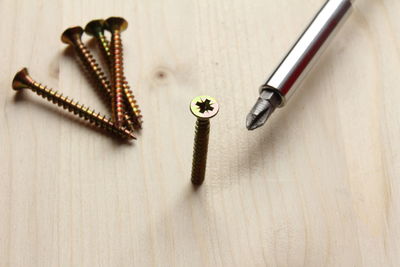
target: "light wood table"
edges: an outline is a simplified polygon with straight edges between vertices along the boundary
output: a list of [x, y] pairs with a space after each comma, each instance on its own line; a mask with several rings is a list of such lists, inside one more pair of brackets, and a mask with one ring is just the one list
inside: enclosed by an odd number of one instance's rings
[[[4, 0], [0, 2], [1, 25], [0, 106], [0, 267], [50, 266], [230, 266], [341, 266], [400, 266], [400, 0], [359, 0], [351, 17], [287, 107], [276, 113], [268, 124], [252, 133], [245, 130], [245, 117], [258, 95], [257, 88], [276, 66], [325, 0], [186, 0], [89, 1], [69, 0], [50, 1]], [[61, 32], [69, 26], [84, 25], [90, 20], [118, 14], [128, 19], [130, 26], [124, 34], [126, 73], [143, 111], [145, 123], [138, 140], [131, 145], [121, 144], [75, 119], [65, 112], [29, 92], [17, 94], [11, 88], [11, 81], [16, 71], [26, 65], [34, 78], [100, 111], [107, 111], [60, 39]], [[208, 94], [220, 100], [221, 112], [212, 122], [206, 183], [196, 192], [189, 183], [195, 118], [189, 112], [190, 99], [200, 94]]]

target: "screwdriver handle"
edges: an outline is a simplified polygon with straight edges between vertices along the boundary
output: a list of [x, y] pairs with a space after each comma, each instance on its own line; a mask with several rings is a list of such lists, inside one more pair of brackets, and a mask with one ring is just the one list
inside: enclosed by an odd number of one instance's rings
[[261, 92], [265, 90], [275, 92], [279, 94], [281, 98], [281, 107], [289, 100], [300, 84], [304, 77], [315, 64], [316, 59], [320, 56], [324, 49], [340, 27], [351, 12], [353, 0], [328, 0], [324, 5], [299, 39], [275, 71], [261, 88]]

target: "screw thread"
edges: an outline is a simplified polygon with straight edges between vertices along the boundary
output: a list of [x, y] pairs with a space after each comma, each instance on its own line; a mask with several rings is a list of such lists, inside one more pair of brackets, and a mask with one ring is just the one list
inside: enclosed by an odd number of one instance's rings
[[97, 33], [96, 38], [99, 44], [100, 49], [104, 59], [111, 70], [112, 68], [112, 56], [111, 54], [109, 42], [103, 32], [98, 32], [98, 35]]
[[[120, 85], [123, 92], [124, 96], [125, 103], [131, 117], [133, 123], [137, 128], [141, 128], [142, 118], [141, 111], [139, 107], [132, 91], [126, 80], [124, 73], [123, 58], [123, 48], [120, 31], [116, 30], [112, 33], [112, 39], [111, 48], [112, 52], [113, 72], [114, 82], [122, 82], [122, 84], [117, 83]], [[104, 46], [105, 43], [101, 44]]]
[[124, 95], [123, 84], [124, 78], [122, 56], [120, 46], [121, 48], [121, 42], [119, 30], [112, 33], [112, 43], [111, 47], [112, 51], [113, 63], [112, 73], [113, 83], [112, 82], [113, 88], [113, 93], [114, 95], [113, 104], [115, 108], [116, 123], [119, 124], [123, 121], [124, 105]]
[[200, 185], [204, 182], [206, 170], [207, 160], [208, 146], [209, 140], [210, 124], [209, 120], [204, 120], [198, 119], [196, 123], [195, 132], [194, 145], [192, 167], [191, 180], [194, 185]]
[[127, 105], [130, 109], [130, 113], [132, 117], [133, 121], [133, 123], [137, 126], [135, 127], [141, 128], [142, 123], [143, 123], [141, 111], [139, 106], [129, 85], [125, 79], [123, 86], [125, 95], [125, 96], [127, 100]]
[[87, 71], [89, 72], [97, 87], [101, 89], [103, 96], [107, 97], [108, 98], [110, 96], [111, 92], [111, 86], [109, 81], [94, 57], [89, 50], [84, 44], [84, 43], [80, 41], [75, 47], [78, 56], [82, 62]]
[[60, 93], [41, 84], [37, 82], [33, 81], [29, 86], [29, 88], [38, 95], [47, 100], [70, 112], [79, 117], [89, 121], [93, 125], [100, 128], [104, 129], [121, 137], [131, 139], [136, 139], [133, 133], [125, 128], [119, 128], [114, 125], [111, 121], [104, 116], [87, 107], [76, 102]]

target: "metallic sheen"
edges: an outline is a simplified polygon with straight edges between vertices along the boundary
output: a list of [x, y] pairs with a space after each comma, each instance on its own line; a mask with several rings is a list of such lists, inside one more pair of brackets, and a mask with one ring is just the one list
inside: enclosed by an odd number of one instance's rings
[[[352, 1], [348, 0], [328, 0], [284, 59], [262, 87], [261, 85], [260, 94], [265, 91], [273, 93], [269, 97], [280, 98], [278, 105], [273, 107], [275, 108], [284, 106], [294, 93], [305, 76], [314, 65], [318, 58], [324, 50], [331, 39], [343, 23], [350, 13], [352, 9]], [[249, 121], [252, 117], [256, 120], [260, 117], [252, 112], [257, 110], [260, 113], [265, 113], [267, 108], [264, 102], [259, 100], [248, 116], [247, 126], [249, 130], [256, 129], [252, 126], [260, 127], [265, 123], [266, 119], [261, 124]], [[270, 98], [259, 97], [269, 102]], [[263, 105], [266, 107], [261, 107]], [[263, 109], [263, 111], [258, 110]]]

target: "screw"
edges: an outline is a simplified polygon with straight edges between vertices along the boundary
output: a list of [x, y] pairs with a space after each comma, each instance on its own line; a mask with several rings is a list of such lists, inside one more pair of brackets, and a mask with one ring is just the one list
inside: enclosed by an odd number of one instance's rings
[[111, 70], [112, 66], [112, 58], [108, 40], [107, 39], [104, 33], [105, 27], [105, 21], [102, 19], [96, 19], [98, 20], [93, 20], [88, 23], [85, 28], [85, 33], [89, 35], [94, 37], [97, 41], [102, 54], [103, 54], [104, 59]]
[[[101, 19], [96, 19], [98, 20], [93, 20], [88, 23], [85, 28], [85, 32], [89, 35], [95, 37], [105, 60], [109, 68], [111, 73], [113, 69], [112, 59], [112, 55], [110, 49], [110, 45], [104, 33], [106, 26], [106, 22]], [[124, 97], [125, 107], [131, 107], [126, 110], [129, 114], [132, 124], [135, 129], [140, 129], [143, 122], [141, 112], [138, 105], [128, 84], [124, 76], [124, 85], [123, 83], [125, 93]]]
[[78, 103], [56, 91], [52, 90], [41, 84], [35, 81], [29, 74], [27, 68], [23, 68], [21, 71], [17, 72], [13, 80], [12, 84], [12, 88], [18, 91], [26, 88], [30, 89], [38, 95], [59, 106], [63, 108], [85, 120], [87, 120], [92, 124], [100, 128], [107, 130], [112, 133], [119, 135], [121, 137], [129, 139], [136, 139], [133, 133], [125, 128], [121, 127], [122, 128], [117, 127], [108, 119], [104, 116], [99, 113], [96, 114], [95, 111]]
[[[123, 55], [123, 47], [121, 37], [121, 32], [125, 30], [129, 26], [126, 20], [120, 17], [111, 17], [106, 20], [106, 24], [107, 29], [111, 32], [111, 49], [110, 47], [112, 67], [111, 71], [113, 78], [113, 82], [114, 90], [119, 93], [123, 94], [127, 101], [127, 105], [133, 120], [134, 125], [141, 129], [142, 121], [142, 117], [141, 112], [133, 94], [129, 86], [126, 81], [124, 74]], [[103, 41], [103, 45], [105, 44]]]
[[65, 30], [62, 35], [61, 39], [63, 43], [71, 45], [74, 49], [77, 55], [82, 62], [87, 71], [90, 73], [91, 77], [99, 88], [101, 89], [103, 96], [107, 97], [110, 95], [111, 89], [110, 84], [104, 73], [89, 50], [86, 46], [82, 41], [81, 36], [82, 38], [83, 31], [82, 27], [76, 26], [77, 27], [72, 27]]
[[207, 96], [198, 96], [192, 100], [190, 105], [190, 109], [193, 115], [197, 117], [197, 120], [195, 130], [194, 146], [192, 166], [191, 180], [194, 185], [199, 186], [204, 182], [207, 162], [207, 158], [209, 138], [210, 124], [210, 119], [217, 115], [219, 110], [219, 106], [217, 102], [214, 98]]
[[[76, 52], [79, 58], [95, 83], [97, 87], [101, 89], [102, 97], [107, 100], [108, 104], [111, 104], [112, 114], [112, 118], [115, 123], [117, 115], [116, 113], [116, 109], [113, 105], [113, 95], [111, 86], [109, 81], [97, 62], [89, 50], [82, 41], [83, 28], [78, 26], [72, 27], [65, 30], [61, 37], [62, 41], [63, 42], [72, 46]], [[126, 114], [118, 114], [120, 121], [122, 115], [125, 120], [126, 126], [130, 127], [134, 125], [133, 124], [130, 116]], [[120, 102], [119, 106], [123, 106], [124, 104]], [[121, 126], [118, 122], [116, 125]]]

